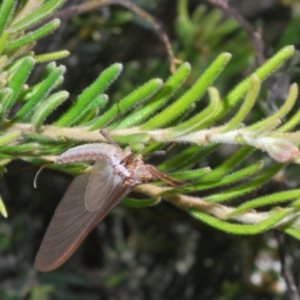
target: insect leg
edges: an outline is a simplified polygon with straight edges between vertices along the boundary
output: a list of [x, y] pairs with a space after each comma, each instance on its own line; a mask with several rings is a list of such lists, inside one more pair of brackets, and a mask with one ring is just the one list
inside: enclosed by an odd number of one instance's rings
[[114, 145], [118, 147], [120, 147], [118, 143], [113, 139], [105, 129], [100, 129], [99, 131], [104, 138], [109, 142]]

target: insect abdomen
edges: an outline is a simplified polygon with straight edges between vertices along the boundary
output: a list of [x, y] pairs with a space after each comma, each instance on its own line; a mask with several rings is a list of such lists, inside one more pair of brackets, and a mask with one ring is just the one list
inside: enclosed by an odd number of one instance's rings
[[120, 152], [119, 148], [113, 145], [110, 145], [102, 143], [95, 143], [93, 144], [88, 144], [75, 147], [70, 149], [63, 153], [57, 158], [55, 162], [61, 164], [65, 164], [77, 162], [82, 161], [95, 161], [100, 159], [104, 157], [111, 157], [111, 156]]

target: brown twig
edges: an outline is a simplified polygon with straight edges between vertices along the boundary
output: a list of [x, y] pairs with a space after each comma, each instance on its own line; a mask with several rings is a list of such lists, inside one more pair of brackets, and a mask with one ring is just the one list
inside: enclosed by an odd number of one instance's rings
[[257, 58], [257, 65], [261, 65], [263, 64], [265, 60], [264, 51], [264, 43], [261, 34], [257, 31], [255, 29], [250, 23], [246, 21], [242, 15], [235, 9], [230, 6], [226, 0], [207, 0], [209, 3], [215, 6], [220, 8], [228, 15], [234, 18], [247, 33], [252, 42], [254, 50], [255, 50]]
[[285, 237], [283, 233], [279, 233], [275, 236], [277, 237], [278, 247], [279, 256], [281, 263], [281, 272], [284, 279], [286, 283], [288, 290], [289, 299], [294, 300], [300, 300], [299, 292], [295, 283], [295, 281], [289, 266], [286, 264], [285, 257]]
[[73, 16], [85, 13], [94, 10], [103, 6], [114, 5], [119, 5], [124, 7], [133, 12], [144, 19], [152, 25], [158, 36], [163, 44], [169, 60], [171, 73], [174, 73], [176, 69], [176, 66], [180, 61], [176, 59], [173, 53], [168, 35], [165, 32], [162, 25], [151, 15], [147, 12], [132, 2], [128, 0], [91, 0], [80, 4], [68, 7], [55, 13], [51, 18], [58, 18], [62, 20], [65, 20]]

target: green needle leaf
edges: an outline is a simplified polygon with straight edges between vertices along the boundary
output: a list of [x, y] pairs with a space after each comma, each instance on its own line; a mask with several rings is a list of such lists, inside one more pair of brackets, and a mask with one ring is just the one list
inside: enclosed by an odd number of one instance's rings
[[[182, 171], [170, 173], [171, 176], [181, 180], [185, 180], [198, 179], [208, 173], [212, 171], [211, 170], [210, 168], [202, 168], [200, 169], [190, 170], [186, 171]], [[194, 183], [191, 184], [194, 185]]]
[[204, 126], [205, 122], [214, 116], [214, 115], [217, 111], [220, 104], [220, 99], [218, 91], [215, 88], [211, 87], [212, 88], [208, 88], [208, 90], [210, 97], [210, 102], [208, 106], [201, 112], [195, 116], [184, 122], [175, 127], [171, 128], [176, 132], [170, 136], [172, 136], [172, 138], [178, 137], [191, 132], [199, 129]]
[[5, 47], [9, 50], [16, 48], [19, 48], [25, 45], [33, 42], [47, 35], [52, 32], [59, 27], [60, 23], [60, 19], [55, 19], [43, 26], [37, 30], [29, 33], [22, 37], [12, 41], [8, 43], [7, 47]]
[[92, 124], [89, 130], [94, 130], [106, 126], [110, 122], [117, 116], [119, 116], [123, 113], [130, 109], [132, 109], [135, 104], [144, 100], [150, 97], [154, 94], [161, 88], [163, 84], [160, 79], [153, 79], [148, 82], [134, 91], [124, 98], [120, 100], [120, 102], [111, 107], [107, 112]]
[[[202, 178], [193, 183], [193, 187], [192, 191], [197, 191], [209, 189], [222, 186], [225, 185], [231, 184], [235, 182], [240, 181], [252, 175], [260, 170], [263, 166], [263, 163], [264, 162], [260, 161], [248, 167], [241, 169], [236, 172], [227, 175], [217, 179], [216, 180], [215, 182], [211, 181], [211, 182], [204, 180], [207, 178]], [[247, 179], [250, 180], [250, 178]]]
[[4, 107], [8, 106], [9, 104], [6, 102], [10, 101], [11, 96], [12, 98], [12, 93], [13, 93], [12, 89], [8, 88], [2, 88], [4, 89], [0, 89], [0, 98], [1, 108], [0, 115], [0, 119], [2, 122], [4, 111]]
[[4, 31], [0, 37], [0, 55], [1, 55], [7, 46], [7, 42], [9, 37], [9, 33], [6, 31]]
[[193, 145], [185, 149], [175, 156], [174, 157], [159, 165], [159, 169], [162, 171], [167, 172], [178, 170], [186, 170], [197, 164], [202, 158], [206, 156], [218, 147], [218, 145], [210, 144], [211, 145], [203, 146]]
[[233, 211], [230, 215], [231, 216], [239, 214], [250, 209], [251, 209], [272, 204], [283, 202], [292, 200], [298, 197], [300, 193], [300, 189], [293, 189], [295, 190], [291, 190], [282, 192], [278, 192], [267, 196], [261, 197], [258, 198], [247, 202], [241, 205]]
[[44, 62], [57, 60], [65, 58], [69, 56], [70, 54], [70, 52], [66, 50], [61, 50], [63, 51], [51, 52], [53, 53], [48, 53], [37, 55], [34, 56], [35, 59], [37, 63], [42, 63]]
[[157, 204], [160, 202], [157, 198], [151, 198], [143, 200], [139, 200], [131, 198], [126, 197], [126, 198], [122, 200], [121, 204], [122, 204], [129, 207], [138, 208], [143, 208], [156, 205]]
[[[100, 94], [104, 92], [120, 74], [122, 70], [122, 65], [117, 63], [109, 67], [101, 73], [99, 77], [87, 88], [79, 95], [75, 103], [71, 107], [55, 124], [56, 126], [61, 127], [69, 126], [78, 115], [82, 113], [82, 112], [89, 104], [94, 99]], [[91, 129], [98, 129], [97, 124]]]
[[3, 33], [6, 26], [9, 22], [10, 21], [16, 6], [17, 2], [18, 1], [12, 0], [3, 0], [0, 7], [0, 35], [1, 37]]
[[242, 105], [240, 109], [230, 121], [223, 127], [222, 132], [225, 132], [240, 126], [241, 123], [250, 111], [255, 103], [255, 101], [257, 97], [260, 90], [260, 82], [259, 78], [255, 75], [254, 74], [251, 78], [250, 83], [249, 90], [245, 100]]
[[24, 143], [26, 144], [18, 145], [12, 145], [4, 146], [0, 148], [0, 153], [14, 154], [15, 155], [28, 153], [33, 154], [38, 150], [40, 145], [37, 143]]
[[0, 197], [0, 212], [6, 219], [8, 216], [7, 211], [4, 203], [1, 196]]
[[[254, 178], [250, 181], [240, 185], [228, 191], [213, 195], [205, 197], [204, 200], [208, 202], [212, 202], [217, 203], [221, 202], [241, 196], [254, 190], [261, 186], [268, 181], [286, 165], [283, 164], [276, 163], [267, 169], [261, 174]], [[209, 176], [210, 174], [206, 175]]]
[[32, 70], [35, 63], [34, 59], [31, 57], [26, 57], [24, 58], [18, 62], [19, 66], [15, 72], [10, 78], [8, 83], [8, 87], [13, 91], [11, 96], [6, 102], [5, 100], [5, 105], [3, 108], [3, 115], [6, 116], [9, 111], [11, 107], [15, 102], [21, 90], [23, 85], [27, 79], [29, 75]]
[[181, 98], [174, 102], [161, 112], [142, 125], [141, 124], [141, 129], [146, 130], [157, 128], [161, 127], [175, 119], [178, 115], [183, 113], [186, 110], [195, 102], [201, 98], [207, 89], [214, 81], [227, 64], [231, 57], [230, 53], [223, 53], [216, 59], [198, 80]]
[[265, 119], [250, 126], [248, 126], [247, 130], [252, 130], [250, 131], [258, 130], [265, 126], [265, 125], [273, 122], [284, 117], [292, 108], [295, 103], [296, 100], [298, 95], [298, 89], [297, 84], [292, 84], [290, 88], [289, 94], [287, 99], [277, 112]]
[[284, 232], [297, 239], [300, 240], [300, 231], [294, 228], [285, 228], [281, 230], [285, 231]]
[[61, 91], [52, 95], [47, 99], [41, 103], [35, 111], [32, 117], [31, 122], [33, 125], [36, 131], [38, 130], [47, 117], [56, 107], [60, 105], [68, 98], [69, 94], [69, 93], [65, 91]]
[[50, 92], [55, 86], [56, 82], [59, 78], [64, 72], [65, 71], [65, 67], [61, 66], [61, 67], [56, 68], [41, 84], [39, 88], [29, 101], [19, 110], [12, 120], [13, 121], [15, 121], [25, 117], [25, 116], [32, 113], [37, 103], [47, 96]]
[[[271, 58], [259, 68], [255, 71], [255, 75], [262, 81], [273, 72], [285, 61], [292, 56], [295, 50], [293, 46], [287, 46], [282, 49]], [[212, 124], [222, 116], [240, 100], [247, 91], [249, 91], [249, 87], [252, 75], [244, 80], [233, 89], [221, 103], [219, 111], [216, 116], [216, 117], [211, 120], [208, 125]]]
[[[184, 186], [184, 191], [187, 192], [193, 192], [210, 189], [230, 184], [232, 184], [235, 182], [240, 181], [252, 175], [257, 172], [262, 168], [263, 164], [263, 162], [257, 162], [257, 163], [233, 173], [228, 175], [224, 177], [219, 178], [214, 181], [206, 182], [208, 181], [203, 180], [204, 175], [201, 179], [198, 176], [197, 181], [191, 182], [190, 186]], [[176, 189], [171, 189], [167, 191], [160, 194], [162, 197], [171, 195], [182, 192], [182, 188], [174, 188]], [[187, 180], [183, 177], [175, 175], [176, 178], [181, 179]], [[207, 171], [206, 174], [210, 174]], [[206, 173], [201, 174], [203, 175]]]
[[191, 67], [189, 63], [183, 63], [169, 79], [165, 83], [155, 96], [150, 99], [144, 106], [133, 112], [116, 126], [116, 128], [126, 128], [140, 124], [142, 122], [152, 115], [159, 109], [163, 106], [167, 104], [171, 97], [175, 92], [183, 83], [186, 79], [190, 73]]
[[267, 219], [257, 224], [249, 225], [234, 224], [223, 221], [216, 218], [203, 212], [197, 211], [190, 211], [190, 214], [197, 219], [213, 227], [225, 232], [233, 234], [244, 235], [248, 235], [257, 234], [265, 231], [269, 229], [276, 224], [290, 213], [292, 209], [288, 208], [287, 209], [283, 209], [275, 213]]
[[253, 148], [249, 147], [250, 146], [246, 146], [244, 147], [243, 147], [237, 151], [232, 155], [224, 162], [202, 178], [202, 182], [208, 182], [217, 180], [219, 178], [224, 176], [230, 172], [234, 169], [253, 152]]
[[103, 107], [107, 104], [108, 100], [108, 96], [104, 94], [100, 94], [100, 95], [96, 97], [91, 101], [90, 101], [87, 105], [73, 120], [69, 125], [70, 126], [79, 122], [85, 117], [88, 112], [95, 108], [99, 109]]
[[277, 132], [285, 132], [290, 131], [299, 124], [300, 120], [300, 108], [294, 115], [287, 120], [286, 121], [283, 125], [277, 128]]
[[66, 1], [64, 0], [48, 0], [38, 9], [37, 9], [33, 12], [21, 20], [14, 24], [10, 27], [10, 32], [16, 32], [22, 30], [23, 30], [37, 23], [46, 17], [50, 15], [57, 9]]
[[0, 145], [1, 147], [11, 142], [16, 140], [21, 134], [21, 131], [13, 131], [15, 132], [11, 132], [0, 136]]

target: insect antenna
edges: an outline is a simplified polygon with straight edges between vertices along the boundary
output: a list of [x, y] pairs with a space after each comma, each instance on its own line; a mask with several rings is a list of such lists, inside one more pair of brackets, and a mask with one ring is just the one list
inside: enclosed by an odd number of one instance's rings
[[151, 165], [145, 165], [147, 166], [147, 170], [151, 173], [154, 178], [162, 181], [174, 187], [178, 187], [178, 184], [183, 185], [188, 185], [190, 184], [185, 181], [183, 181], [179, 179], [172, 177], [167, 174], [163, 172], [162, 172], [155, 167]]
[[[151, 165], [147, 165], [147, 168], [150, 173], [156, 178], [174, 187], [178, 187], [178, 184], [183, 185], [190, 185], [188, 182], [172, 177], [167, 174], [163, 172], [162, 172], [155, 167]], [[158, 156], [167, 154], [169, 152], [175, 147], [176, 143], [172, 143], [166, 150], [159, 150], [152, 152], [144, 154], [143, 153], [143, 157], [147, 156], [149, 157], [154, 156]]]

